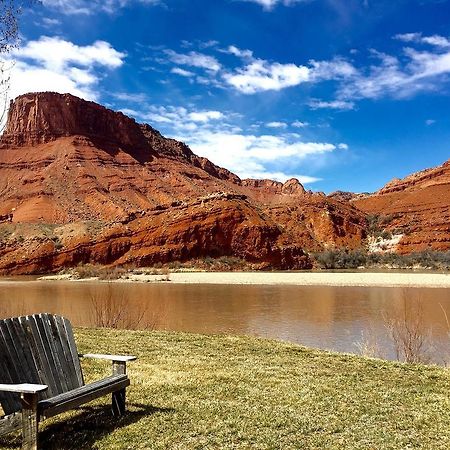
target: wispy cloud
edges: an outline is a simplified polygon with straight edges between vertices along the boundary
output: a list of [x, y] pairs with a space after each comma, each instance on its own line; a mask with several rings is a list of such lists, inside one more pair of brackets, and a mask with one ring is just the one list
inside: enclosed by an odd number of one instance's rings
[[426, 36], [422, 36], [422, 33], [406, 33], [404, 34], [398, 34], [393, 38], [401, 41], [411, 43], [420, 43], [445, 48], [450, 48], [450, 41], [448, 38], [438, 35]]
[[301, 173], [302, 166], [309, 167], [311, 161], [325, 158], [334, 152], [342, 151], [346, 145], [321, 142], [303, 142], [298, 134], [284, 132], [288, 125], [283, 122], [270, 122], [266, 125], [274, 132], [262, 134], [246, 133], [240, 128], [241, 116], [229, 111], [199, 110], [173, 106], [158, 106], [150, 105], [146, 111], [138, 112], [132, 109], [123, 109], [138, 119], [148, 121], [166, 134], [187, 143], [197, 155], [206, 157], [216, 164], [231, 170], [243, 178], [268, 178], [283, 181], [293, 177], [297, 178], [303, 183], [311, 183], [319, 180], [319, 178]]
[[351, 110], [355, 108], [355, 103], [353, 102], [341, 100], [323, 101], [315, 99], [308, 103], [311, 109], [324, 109], [347, 110]]
[[297, 120], [291, 124], [292, 127], [299, 128], [304, 128], [308, 126], [309, 125], [308, 122], [304, 122]]
[[233, 55], [239, 58], [246, 59], [253, 59], [253, 51], [246, 49], [241, 49], [233, 45], [229, 45], [226, 49], [220, 49], [221, 52]]
[[196, 75], [193, 72], [183, 69], [179, 67], [175, 67], [171, 69], [171, 73], [185, 77], [192, 77]]
[[222, 67], [221, 65], [215, 57], [201, 53], [193, 51], [185, 54], [179, 53], [167, 48], [164, 52], [168, 60], [179, 65], [183, 65], [200, 68], [213, 72], [218, 72]]
[[122, 8], [123, 8], [133, 3], [140, 3], [146, 5], [158, 5], [164, 3], [160, 0], [41, 0], [41, 3], [46, 7], [50, 9], [55, 9], [62, 14], [73, 15], [78, 15], [82, 14], [86, 15], [93, 14], [99, 11], [102, 11], [111, 14]]
[[292, 6], [297, 3], [301, 3], [309, 0], [240, 0], [240, 1], [256, 3], [263, 7], [264, 10], [269, 11], [273, 10], [275, 6], [280, 5], [288, 6]]
[[282, 129], [286, 129], [288, 125], [286, 123], [277, 121], [273, 121], [266, 124], [267, 127], [272, 128]]

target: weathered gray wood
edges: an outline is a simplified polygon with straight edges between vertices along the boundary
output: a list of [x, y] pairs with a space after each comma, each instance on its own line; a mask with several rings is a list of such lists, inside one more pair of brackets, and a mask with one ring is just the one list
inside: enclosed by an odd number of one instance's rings
[[50, 399], [42, 400], [38, 405], [38, 409], [41, 416], [47, 418], [69, 410], [116, 391], [124, 389], [131, 384], [126, 374], [120, 376], [109, 377], [96, 382], [84, 386], [52, 398]]
[[84, 380], [79, 359], [73, 331], [70, 321], [65, 318], [61, 317], [61, 320], [67, 337], [71, 355], [74, 365], [75, 372], [77, 376], [79, 386], [84, 386]]
[[22, 328], [24, 335], [26, 343], [24, 346], [28, 347], [33, 359], [35, 365], [37, 376], [36, 380], [42, 383], [42, 380], [46, 380], [45, 373], [46, 372], [44, 363], [41, 359], [39, 355], [39, 348], [34, 336], [32, 327], [28, 318], [26, 317], [20, 317], [13, 320], [16, 326]]
[[31, 394], [29, 393], [35, 394], [39, 392], [43, 391], [47, 389], [46, 385], [35, 384], [25, 383], [19, 384], [0, 384], [0, 390], [4, 392], [12, 392], [22, 394]]
[[[67, 377], [69, 384], [70, 389], [74, 389], [80, 387], [84, 384], [79, 374], [80, 373], [81, 375], [81, 369], [78, 356], [76, 354], [74, 360], [74, 355], [72, 355], [71, 347], [69, 341], [69, 337], [65, 328], [64, 323], [62, 317], [58, 316], [53, 316], [53, 317], [61, 343], [62, 348], [63, 350], [67, 368]], [[77, 369], [79, 366], [79, 373]]]
[[35, 383], [39, 384], [40, 378], [38, 371], [37, 366], [26, 338], [26, 332], [16, 317], [5, 321], [10, 332], [11, 337], [13, 340], [18, 355], [22, 373], [21, 375], [22, 379], [21, 381], [27, 381], [30, 383]]
[[49, 355], [52, 361], [50, 368], [54, 376], [56, 383], [57, 391], [52, 395], [57, 395], [61, 393], [69, 390], [66, 380], [63, 374], [63, 369], [61, 365], [60, 357], [53, 334], [53, 330], [51, 329], [51, 325], [47, 314], [40, 314], [41, 321], [39, 323], [45, 337], [44, 341], [44, 345], [48, 346]]
[[38, 397], [36, 393], [24, 393], [21, 395], [22, 405], [22, 450], [37, 450], [38, 446], [38, 422], [37, 401]]
[[23, 427], [23, 449], [37, 449], [37, 435], [39, 418], [53, 416], [105, 395], [112, 394], [112, 407], [114, 415], [122, 415], [125, 411], [125, 388], [131, 384], [126, 374], [126, 362], [136, 360], [134, 356], [105, 355], [89, 354], [84, 356], [113, 361], [113, 374], [109, 377], [84, 386], [83, 375], [71, 325], [65, 318], [48, 314], [39, 314], [30, 316], [0, 320], [0, 404], [6, 416], [0, 420], [0, 435]]
[[7, 434], [20, 429], [22, 428], [22, 413], [20, 412], [16, 412], [5, 417], [0, 420], [0, 436]]
[[31, 329], [33, 338], [37, 348], [37, 353], [36, 357], [39, 358], [43, 368], [43, 372], [42, 376], [41, 381], [48, 386], [47, 396], [50, 397], [58, 393], [56, 382], [53, 373], [51, 369], [52, 361], [49, 354], [48, 349], [44, 344], [45, 335], [46, 334], [42, 335], [40, 328], [38, 324], [41, 320], [38, 315], [33, 315], [31, 316], [27, 316], [26, 318]]
[[[112, 392], [112, 411], [113, 415], [119, 417], [124, 415], [125, 411], [126, 395], [125, 388]], [[113, 361], [112, 370], [113, 376], [124, 375], [126, 376], [126, 361]]]
[[90, 354], [81, 354], [78, 356], [82, 357], [96, 359], [101, 359], [113, 361], [126, 362], [133, 361], [137, 359], [137, 357], [129, 355], [126, 356], [122, 355], [112, 355], [96, 354], [92, 354], [88, 353]]
[[[0, 321], [0, 340], [3, 342], [3, 346], [1, 354], [2, 360], [2, 372], [0, 376], [7, 384], [13, 384], [21, 382], [22, 380], [19, 375], [20, 369], [17, 364], [17, 353], [8, 331], [5, 321]], [[1, 398], [2, 402], [2, 407], [7, 415], [19, 411], [21, 408], [20, 398], [18, 394], [11, 393], [13, 394], [2, 394]]]
[[[11, 375], [9, 366], [10, 364], [8, 358], [8, 352], [6, 348], [5, 344], [0, 331], [0, 382], [4, 383], [13, 384], [13, 378]], [[17, 394], [14, 399], [14, 396], [0, 391], [0, 404], [6, 415], [9, 415], [16, 411], [20, 410], [20, 400]]]

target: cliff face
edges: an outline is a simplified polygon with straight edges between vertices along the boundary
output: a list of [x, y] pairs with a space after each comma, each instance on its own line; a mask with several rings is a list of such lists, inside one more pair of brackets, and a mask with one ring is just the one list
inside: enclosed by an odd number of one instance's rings
[[150, 157], [150, 147], [139, 125], [132, 119], [121, 113], [115, 112], [95, 103], [82, 100], [69, 94], [43, 93], [21, 95], [11, 104], [6, 127], [2, 137], [2, 146], [17, 147], [31, 146], [47, 143], [62, 137], [80, 135], [105, 143], [110, 143], [129, 151], [135, 156], [147, 152]]
[[185, 144], [165, 137], [149, 125], [139, 124], [124, 115], [67, 94], [39, 93], [20, 96], [12, 103], [5, 132], [0, 141], [0, 237], [0, 272], [23, 273], [52, 270], [84, 262], [142, 265], [208, 256], [238, 256], [254, 262], [281, 268], [307, 268], [311, 263], [303, 250], [316, 250], [342, 245], [353, 247], [360, 245], [365, 236], [365, 215], [347, 203], [337, 201], [309, 192], [295, 179], [282, 183], [269, 180], [242, 180], [234, 174], [193, 153]]
[[368, 214], [379, 216], [378, 221], [383, 229], [397, 235], [402, 235], [396, 249], [399, 253], [407, 253], [429, 249], [440, 250], [450, 250], [450, 161], [450, 160], [438, 167], [421, 171], [408, 176], [403, 179], [394, 179], [373, 195], [355, 199], [352, 204]]

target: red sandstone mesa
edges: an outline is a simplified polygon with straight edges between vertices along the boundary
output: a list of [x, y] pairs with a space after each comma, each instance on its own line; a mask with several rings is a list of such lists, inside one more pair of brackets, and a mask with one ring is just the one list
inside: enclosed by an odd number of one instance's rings
[[[366, 211], [382, 209], [374, 199], [392, 195], [386, 192], [351, 203], [348, 198], [330, 197], [308, 191], [295, 179], [282, 183], [270, 180], [242, 180], [236, 175], [195, 154], [183, 143], [164, 137], [149, 125], [141, 125], [123, 114], [67, 94], [36, 93], [19, 96], [11, 105], [6, 128], [0, 142], [0, 217], [6, 218], [0, 224], [0, 273], [24, 273], [53, 271], [83, 263], [140, 266], [208, 256], [237, 256], [265, 267], [306, 268], [312, 266], [306, 252], [336, 247], [359, 248], [367, 237]], [[439, 188], [448, 194], [448, 180]]]

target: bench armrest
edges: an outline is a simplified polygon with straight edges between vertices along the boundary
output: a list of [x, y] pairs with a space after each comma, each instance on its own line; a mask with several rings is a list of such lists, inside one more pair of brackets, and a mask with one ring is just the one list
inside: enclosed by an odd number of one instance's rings
[[79, 354], [79, 357], [83, 357], [96, 359], [100, 359], [113, 361], [122, 362], [127, 362], [136, 360], [138, 358], [135, 356], [113, 355], [95, 354]]
[[0, 384], [0, 391], [7, 392], [19, 393], [24, 394], [35, 394], [45, 390], [49, 387], [47, 385], [31, 384], [24, 383], [22, 384]]

